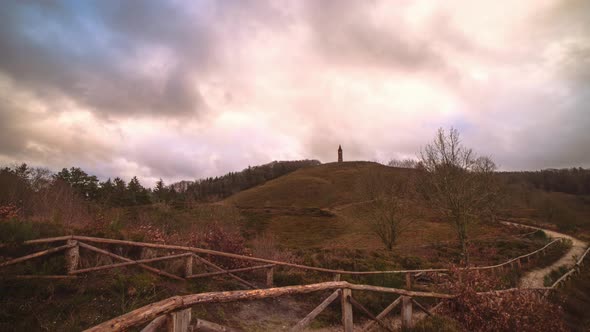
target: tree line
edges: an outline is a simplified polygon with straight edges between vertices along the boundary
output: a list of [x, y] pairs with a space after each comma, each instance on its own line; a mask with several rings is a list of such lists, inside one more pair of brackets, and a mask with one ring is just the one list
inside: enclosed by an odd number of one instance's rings
[[576, 195], [590, 195], [590, 169], [586, 169], [579, 167], [575, 168], [553, 169], [546, 169], [538, 171], [505, 172], [509, 183], [523, 183], [537, 189], [556, 192], [561, 192]]
[[200, 202], [220, 200], [235, 193], [252, 187], [301, 168], [321, 164], [316, 160], [299, 160], [295, 161], [275, 161], [261, 166], [249, 167], [239, 172], [233, 172], [217, 177], [211, 177], [194, 181], [184, 181], [168, 185], [162, 180], [157, 181], [153, 189], [144, 187], [135, 175], [128, 183], [120, 177], [100, 181], [97, 176], [89, 174], [78, 167], [65, 168], [55, 174], [46, 168], [34, 168], [24, 164], [11, 167], [0, 168], [0, 206], [15, 206], [22, 212], [30, 215], [42, 205], [51, 205], [50, 201], [56, 204], [55, 200], [60, 199], [71, 202], [91, 202], [110, 207], [121, 207], [160, 203], [182, 204], [188, 200]]

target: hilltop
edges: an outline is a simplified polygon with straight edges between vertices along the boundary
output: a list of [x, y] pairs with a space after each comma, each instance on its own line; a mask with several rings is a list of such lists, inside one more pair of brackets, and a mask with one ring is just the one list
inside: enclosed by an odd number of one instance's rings
[[[401, 183], [411, 184], [416, 177], [418, 171], [414, 169], [391, 167], [373, 162], [355, 161], [339, 163], [330, 163], [300, 169], [250, 189], [234, 194], [220, 203], [225, 206], [235, 206], [242, 216], [241, 229], [248, 239], [252, 239], [264, 234], [272, 234], [284, 248], [295, 250], [304, 255], [318, 250], [340, 252], [344, 250], [355, 250], [365, 253], [379, 253], [385, 257], [390, 255], [372, 229], [369, 210], [371, 198], [365, 187], [373, 187], [376, 182]], [[412, 224], [404, 235], [399, 240], [393, 256], [412, 256], [411, 260], [432, 266], [458, 259], [455, 240], [456, 236], [451, 225], [439, 219], [429, 206], [410, 188], [414, 198], [410, 204]], [[480, 223], [470, 229], [474, 241], [483, 247], [489, 247], [492, 239], [503, 238], [510, 233], [495, 224]], [[498, 261], [515, 253], [510, 245], [493, 255], [483, 256], [476, 254], [476, 262]], [[351, 260], [339, 258], [341, 264], [349, 264]]]
[[296, 207], [329, 208], [352, 203], [359, 201], [359, 196], [356, 192], [360, 180], [364, 177], [377, 174], [392, 180], [401, 176], [408, 176], [416, 172], [412, 169], [395, 168], [372, 162], [358, 161], [338, 163], [329, 163], [311, 167], [303, 168], [265, 183], [259, 186], [237, 193], [224, 201], [228, 204], [233, 204], [240, 207]]

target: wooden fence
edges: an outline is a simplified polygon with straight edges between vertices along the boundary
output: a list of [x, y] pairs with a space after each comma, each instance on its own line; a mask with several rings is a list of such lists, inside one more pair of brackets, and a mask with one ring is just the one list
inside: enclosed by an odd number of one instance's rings
[[[441, 300], [452, 299], [456, 295], [431, 292], [421, 292], [399, 289], [366, 285], [359, 285], [346, 282], [337, 281], [299, 286], [292, 286], [257, 290], [205, 293], [174, 297], [148, 305], [88, 329], [87, 332], [123, 331], [132, 327], [136, 327], [149, 323], [141, 332], [153, 332], [162, 327], [166, 327], [167, 331], [176, 332], [186, 332], [191, 331], [191, 307], [199, 304], [264, 299], [288, 295], [309, 293], [328, 290], [335, 290], [329, 296], [307, 315], [291, 328], [291, 331], [302, 331], [324, 310], [339, 297], [341, 305], [341, 323], [345, 332], [350, 332], [354, 330], [353, 308], [359, 311], [371, 321], [361, 327], [363, 331], [370, 331], [377, 325], [388, 331], [393, 331], [392, 327], [385, 322], [385, 318], [401, 305], [400, 313], [402, 330], [413, 326], [413, 311], [414, 307], [430, 316], [442, 305], [442, 301], [430, 308], [423, 305], [416, 299], [421, 298], [432, 298]], [[375, 315], [353, 298], [353, 291], [369, 291], [401, 295], [376, 315]], [[530, 291], [545, 295], [554, 290], [561, 285], [571, 276], [579, 271], [590, 251], [589, 246], [570, 270], [549, 287], [520, 289], [515, 288], [477, 293], [482, 296], [493, 296], [508, 292], [525, 291]], [[237, 330], [202, 320], [196, 319], [192, 331], [232, 332]]]
[[[434, 311], [442, 302], [429, 309], [418, 301], [419, 297], [442, 300], [451, 299], [457, 296], [451, 294], [411, 291], [400, 289], [375, 286], [354, 284], [342, 281], [334, 281], [307, 285], [279, 287], [261, 290], [249, 290], [203, 293], [172, 297], [143, 307], [90, 328], [85, 332], [123, 331], [133, 327], [139, 327], [147, 324], [143, 332], [154, 331], [158, 328], [167, 325], [168, 331], [179, 332], [185, 332], [189, 330], [188, 325], [191, 320], [191, 307], [201, 304], [256, 300], [299, 294], [304, 294], [328, 290], [334, 291], [314, 309], [291, 328], [291, 331], [300, 331], [304, 329], [324, 310], [336, 299], [340, 299], [341, 311], [341, 322], [345, 332], [352, 332], [354, 327], [353, 308], [364, 314], [370, 321], [362, 327], [362, 331], [369, 331], [377, 325], [388, 331], [393, 330], [384, 320], [395, 308], [401, 305], [401, 322], [402, 328], [413, 327], [412, 312], [414, 307], [428, 315], [432, 315]], [[353, 291], [365, 291], [401, 295], [376, 316], [353, 298]], [[507, 292], [526, 291], [542, 292], [550, 288], [542, 288], [520, 289], [515, 288], [505, 290], [477, 293], [482, 296], [493, 296]], [[207, 322], [209, 331], [232, 331], [232, 329]]]
[[550, 288], [554, 289], [559, 287], [565, 283], [565, 281], [577, 273], [579, 273], [580, 270], [583, 265], [585, 257], [587, 256], [590, 251], [590, 245], [576, 262], [573, 267], [564, 274], [551, 285]]
[[[374, 271], [353, 271], [323, 268], [266, 259], [186, 246], [159, 244], [81, 236], [72, 235], [25, 241], [25, 245], [43, 244], [65, 242], [65, 244], [54, 248], [48, 249], [0, 263], [0, 268], [58, 252], [65, 251], [67, 275], [16, 275], [11, 277], [20, 279], [41, 278], [55, 279], [60, 278], [74, 278], [81, 274], [129, 266], [136, 266], [161, 276], [181, 281], [222, 275], [229, 276], [247, 288], [256, 289], [256, 285], [236, 275], [236, 273], [260, 270], [266, 270], [265, 287], [273, 287], [274, 269], [280, 266], [324, 273], [332, 275], [331, 280], [339, 281], [342, 275], [368, 275], [405, 274], [407, 286], [409, 290], [413, 277], [419, 274], [450, 272], [447, 268], [430, 269], [398, 270]], [[159, 257], [134, 260], [97, 247], [88, 243], [96, 244], [119, 245], [166, 250], [167, 254]], [[501, 270], [505, 268], [521, 267], [521, 262], [530, 260], [534, 255], [542, 255], [548, 248], [562, 239], [555, 239], [544, 246], [530, 253], [516, 257], [496, 265], [464, 268], [462, 270], [486, 270], [490, 271]], [[86, 268], [79, 268], [80, 254], [80, 248], [110, 257], [121, 262], [117, 263]], [[260, 265], [231, 269], [225, 269], [202, 256], [217, 256], [255, 263]], [[184, 267], [182, 275], [178, 275], [147, 265], [149, 263], [160, 262], [169, 260], [184, 260]], [[203, 264], [213, 271], [204, 273], [193, 274], [193, 266], [195, 262]]]
[[[155, 331], [159, 326], [167, 325], [169, 331], [182, 332], [188, 331], [191, 320], [191, 307], [203, 303], [214, 303], [262, 299], [295, 294], [303, 294], [329, 290], [334, 291], [313, 310], [293, 327], [294, 331], [303, 330], [318, 315], [333, 302], [340, 298], [342, 313], [342, 324], [345, 331], [353, 331], [353, 308], [372, 320], [362, 328], [367, 331], [378, 325], [387, 330], [392, 330], [384, 322], [384, 318], [401, 305], [401, 322], [404, 327], [412, 326], [412, 310], [416, 308], [430, 316], [437, 307], [427, 308], [418, 301], [422, 298], [451, 299], [455, 295], [410, 290], [412, 277], [418, 273], [449, 272], [449, 269], [394, 270], [386, 271], [352, 271], [322, 268], [265, 259], [191, 247], [128, 241], [71, 235], [58, 237], [25, 241], [25, 245], [46, 244], [65, 242], [64, 244], [0, 263], [0, 268], [60, 252], [65, 252], [67, 275], [18, 275], [13, 277], [22, 279], [37, 278], [73, 278], [81, 274], [129, 266], [136, 266], [159, 275], [181, 281], [219, 275], [229, 276], [251, 290], [205, 293], [174, 297], [145, 306], [89, 329], [86, 331], [119, 331], [147, 324], [143, 331]], [[294, 268], [331, 274], [334, 281], [305, 285], [273, 288], [273, 271], [279, 266]], [[374, 275], [376, 274], [405, 274], [407, 289], [401, 289], [354, 284], [339, 280], [341, 275]], [[367, 291], [396, 294], [400, 296], [377, 315], [373, 314], [351, 296], [353, 291]], [[158, 257], [134, 260], [95, 246], [88, 243], [158, 249], [167, 251], [166, 255]], [[523, 260], [528, 260], [537, 255], [542, 255], [550, 247], [563, 239], [555, 239], [544, 246], [530, 253], [513, 258], [503, 263], [490, 266], [468, 267], [462, 270], [484, 270], [493, 271], [497, 269], [520, 267]], [[80, 268], [80, 248], [116, 259], [120, 263], [84, 268]], [[581, 266], [590, 249], [589, 247], [578, 260], [573, 268], [550, 287], [530, 289], [512, 289], [480, 293], [483, 295], [514, 291], [539, 291], [545, 294], [559, 286]], [[259, 263], [260, 265], [233, 269], [224, 268], [210, 261], [208, 255]], [[146, 264], [169, 260], [184, 260], [183, 273], [179, 276]], [[238, 277], [236, 273], [252, 271], [262, 269], [266, 271], [265, 286], [270, 288], [258, 289], [258, 285]], [[230, 331], [232, 330], [203, 320], [196, 320], [203, 330], [214, 331]], [[215, 271], [195, 274], [192, 269], [195, 262], [201, 263]]]

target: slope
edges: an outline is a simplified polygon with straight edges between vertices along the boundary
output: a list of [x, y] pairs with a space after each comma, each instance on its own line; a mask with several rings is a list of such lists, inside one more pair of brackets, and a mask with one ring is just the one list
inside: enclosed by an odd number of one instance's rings
[[378, 174], [386, 178], [391, 178], [412, 174], [415, 170], [388, 167], [377, 163], [356, 161], [358, 162], [331, 163], [305, 168], [267, 182], [262, 185], [236, 194], [228, 198], [225, 202], [241, 207], [304, 207], [327, 208], [357, 202], [360, 198], [356, 193], [359, 180], [367, 176]]

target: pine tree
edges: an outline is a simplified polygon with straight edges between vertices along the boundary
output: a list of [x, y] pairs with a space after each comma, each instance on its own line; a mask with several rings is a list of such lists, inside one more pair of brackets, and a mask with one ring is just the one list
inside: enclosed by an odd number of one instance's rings
[[167, 201], [168, 191], [162, 179], [160, 178], [156, 183], [153, 193], [154, 198], [156, 202], [163, 202]]

